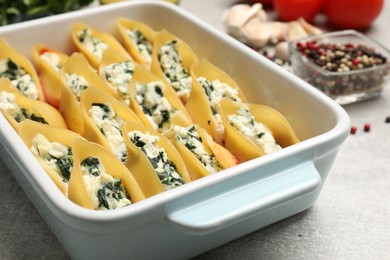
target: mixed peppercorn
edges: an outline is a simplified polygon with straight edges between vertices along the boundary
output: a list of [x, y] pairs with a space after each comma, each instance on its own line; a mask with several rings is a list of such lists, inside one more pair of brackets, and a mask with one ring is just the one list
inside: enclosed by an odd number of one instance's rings
[[341, 100], [351, 95], [360, 95], [375, 96], [379, 94], [388, 75], [390, 66], [382, 66], [388, 63], [388, 59], [383, 55], [368, 45], [363, 43], [338, 43], [314, 41], [301, 41], [296, 43], [296, 51], [302, 56], [299, 58], [291, 56], [297, 63], [294, 72], [299, 76], [329, 96], [336, 99], [341, 104], [349, 103], [349, 100]]
[[[371, 130], [371, 124], [369, 123], [365, 123], [363, 126], [363, 131], [366, 132], [370, 132]], [[356, 134], [358, 129], [357, 126], [353, 125], [354, 126], [351, 126], [350, 130], [350, 134]], [[390, 116], [387, 116], [384, 121], [387, 125], [388, 124], [390, 123]]]
[[328, 71], [335, 72], [344, 72], [372, 67], [384, 64], [387, 62], [387, 58], [377, 52], [372, 48], [362, 43], [357, 44], [347, 43], [319, 43], [315, 41], [310, 41], [306, 42], [298, 42], [297, 47], [301, 54], [305, 56], [317, 65]]

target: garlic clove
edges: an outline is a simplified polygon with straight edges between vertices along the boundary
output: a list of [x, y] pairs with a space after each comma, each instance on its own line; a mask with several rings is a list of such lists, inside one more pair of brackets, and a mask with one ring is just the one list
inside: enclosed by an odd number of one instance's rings
[[233, 36], [235, 38], [244, 43], [250, 43], [250, 40], [246, 36], [242, 28], [249, 23], [253, 23], [252, 20], [256, 21], [255, 23], [261, 23], [267, 21], [267, 14], [263, 9], [261, 4], [256, 4], [252, 6], [244, 4], [238, 4], [230, 8], [225, 14], [223, 20], [225, 26], [229, 35]]
[[284, 40], [284, 36], [285, 36], [289, 27], [287, 23], [281, 22], [268, 22], [269, 25], [272, 29], [272, 33], [270, 41], [271, 43], [275, 44], [279, 42]]
[[309, 23], [303, 18], [302, 17], [297, 20], [306, 32], [310, 35], [317, 35], [323, 33], [323, 32], [320, 28], [316, 27]]
[[293, 22], [288, 23], [289, 27], [285, 36], [285, 40], [290, 41], [308, 36], [308, 34], [298, 21], [293, 21]]
[[288, 42], [286, 41], [282, 41], [275, 45], [275, 56], [276, 56], [281, 59], [285, 61], [288, 61], [290, 56], [289, 51]]
[[248, 43], [255, 47], [262, 47], [266, 45], [267, 45], [271, 38], [272, 34], [272, 27], [267, 23], [260, 22], [259, 20], [253, 19], [252, 19], [242, 28], [243, 34], [247, 39]]

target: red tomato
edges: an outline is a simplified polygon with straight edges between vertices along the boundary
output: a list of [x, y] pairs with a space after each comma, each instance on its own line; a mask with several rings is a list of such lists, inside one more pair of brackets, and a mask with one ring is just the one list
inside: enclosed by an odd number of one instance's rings
[[249, 0], [249, 1], [251, 4], [260, 3], [264, 5], [265, 6], [271, 6], [273, 4], [273, 0]]
[[324, 3], [324, 11], [327, 17], [329, 22], [333, 25], [340, 28], [347, 29], [364, 29], [368, 27], [377, 17], [380, 13], [383, 7], [384, 0], [326, 0]]
[[303, 17], [306, 21], [310, 22], [320, 11], [323, 5], [324, 0], [273, 0], [274, 7], [280, 18], [286, 21], [290, 21], [298, 19], [299, 17]]

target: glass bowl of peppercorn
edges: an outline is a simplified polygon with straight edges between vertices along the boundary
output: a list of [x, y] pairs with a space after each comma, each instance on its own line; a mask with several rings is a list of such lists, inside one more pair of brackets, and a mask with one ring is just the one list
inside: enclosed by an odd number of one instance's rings
[[380, 95], [389, 78], [390, 66], [390, 51], [381, 44], [358, 32], [353, 30], [345, 30], [306, 37], [290, 42], [289, 45], [290, 56], [293, 72], [298, 76], [317, 88], [340, 104], [343, 105], [373, 98]]

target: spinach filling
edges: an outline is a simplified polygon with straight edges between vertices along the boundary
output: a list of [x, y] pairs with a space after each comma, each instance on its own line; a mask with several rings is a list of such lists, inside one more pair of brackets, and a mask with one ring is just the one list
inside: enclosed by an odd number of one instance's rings
[[202, 142], [202, 138], [198, 134], [196, 131], [195, 126], [191, 126], [187, 128], [179, 126], [174, 126], [173, 130], [175, 133], [175, 138], [183, 144], [186, 148], [190, 150], [193, 154], [199, 161], [207, 170], [208, 172], [213, 173], [220, 171], [222, 169], [217, 160], [214, 154], [210, 153], [207, 149]]
[[88, 88], [89, 84], [87, 81], [83, 76], [75, 74], [74, 73], [70, 74], [66, 73], [65, 76], [67, 83], [72, 92], [75, 96], [78, 101], [80, 101], [80, 96], [83, 91]]
[[[191, 127], [187, 129], [187, 133], [189, 137], [189, 139], [195, 140], [201, 143], [202, 143], [202, 138], [196, 133], [195, 128], [196, 127], [192, 126]], [[195, 143], [185, 142], [185, 146], [191, 151], [194, 152], [194, 150], [198, 147], [193, 144]]]
[[48, 122], [42, 117], [37, 115], [37, 114], [29, 112], [27, 109], [23, 108], [21, 108], [20, 111], [20, 113], [13, 118], [18, 122], [20, 122], [26, 119], [30, 119], [30, 120], [38, 122], [44, 124], [48, 124]]
[[[144, 113], [150, 116], [153, 116], [158, 107], [157, 101], [159, 101], [159, 99], [163, 97], [163, 93], [161, 89], [158, 85], [154, 86], [154, 90], [149, 87], [151, 86], [145, 85], [141, 87], [143, 88], [141, 94], [142, 100], [140, 104]], [[159, 96], [155, 99], [157, 100], [150, 101], [152, 100], [146, 100], [146, 93], [153, 91]]]
[[277, 142], [274, 138], [271, 130], [265, 125], [260, 122], [256, 122], [254, 117], [249, 110], [247, 106], [243, 105], [237, 110], [236, 114], [232, 114], [228, 116], [228, 123], [232, 126], [239, 132], [248, 140], [263, 150], [266, 154], [274, 152], [283, 149]]
[[32, 145], [31, 150], [34, 155], [41, 158], [49, 168], [50, 168], [54, 171], [62, 178], [62, 182], [67, 183], [69, 182], [70, 176], [74, 161], [73, 158], [73, 154], [71, 148], [67, 146], [62, 143], [54, 142], [50, 142], [45, 136], [41, 134], [37, 134], [32, 140]]
[[29, 74], [21, 67], [10, 59], [5, 60], [0, 60], [0, 78], [4, 77], [9, 79], [14, 87], [18, 89], [22, 94], [30, 98], [34, 99], [38, 98], [37, 90], [34, 82], [30, 74]]
[[87, 169], [88, 173], [94, 176], [99, 176], [100, 174], [101, 169], [100, 166], [100, 162], [98, 158], [89, 156], [91, 157], [88, 157], [81, 162], [81, 166], [85, 167]]
[[101, 108], [105, 113], [105, 115], [103, 115], [103, 119], [104, 119], [108, 118], [108, 113], [110, 113], [110, 110], [108, 106], [102, 103], [94, 103], [96, 102], [92, 103], [92, 106], [97, 106]]
[[127, 153], [125, 145], [122, 136], [122, 132], [121, 128], [123, 124], [123, 120], [120, 116], [116, 115], [114, 110], [110, 103], [92, 103], [92, 107], [89, 111], [89, 115], [96, 125], [100, 131], [105, 137], [119, 160], [124, 163], [126, 160]]
[[95, 38], [92, 34], [92, 33], [88, 28], [84, 28], [83, 30], [78, 32], [78, 37], [81, 44], [96, 57], [96, 58], [101, 59], [103, 51], [108, 47], [106, 43], [97, 38]]
[[132, 78], [134, 71], [134, 65], [131, 60], [127, 60], [119, 63], [113, 63], [105, 67], [103, 72], [103, 76], [116, 90], [124, 100], [124, 101], [128, 106], [130, 102], [129, 93], [129, 84]]
[[68, 148], [68, 152], [66, 157], [62, 158], [56, 158], [52, 156], [51, 159], [54, 159], [58, 170], [59, 170], [64, 182], [69, 182], [70, 174], [73, 164], [73, 156], [72, 152], [70, 148]]
[[119, 207], [123, 207], [131, 204], [130, 197], [121, 179], [114, 178], [114, 177], [106, 173], [104, 167], [98, 158], [90, 156], [81, 161], [81, 166], [87, 171], [87, 175], [94, 176], [91, 178], [99, 178], [100, 184], [96, 187], [88, 189], [93, 192], [96, 197], [97, 201], [97, 209], [113, 209]]
[[150, 56], [152, 53], [152, 46], [150, 42], [148, 42], [144, 35], [137, 29], [133, 31], [133, 36], [132, 38], [135, 43], [136, 44], [139, 51], [142, 52], [145, 50]]
[[204, 91], [207, 96], [213, 116], [215, 116], [219, 115], [219, 103], [222, 98], [227, 97], [234, 101], [239, 101], [240, 103], [241, 99], [238, 96], [238, 92], [228, 85], [218, 80], [214, 80], [211, 82], [207, 79], [203, 77], [199, 77], [197, 80], [202, 87]]
[[147, 143], [144, 139], [146, 135], [142, 136], [141, 137], [142, 133], [134, 132], [130, 135], [130, 139], [136, 146], [140, 148], [142, 152], [146, 155], [156, 172], [162, 184], [164, 185], [165, 189], [170, 189], [185, 184], [185, 182], [177, 171], [176, 165], [168, 158], [163, 148], [158, 147], [158, 146], [154, 144], [158, 141], [158, 137], [152, 136], [155, 137], [152, 141]]
[[84, 28], [80, 33], [79, 38], [79, 40], [81, 43], [85, 42], [86, 38], [89, 36], [89, 32], [87, 28]]
[[199, 79], [199, 81], [205, 92], [209, 100], [210, 102], [211, 100], [211, 95], [214, 90], [214, 86], [213, 85], [209, 80], [205, 79], [201, 81]]
[[159, 63], [162, 70], [165, 76], [169, 81], [176, 92], [186, 91], [190, 91], [191, 87], [191, 78], [189, 73], [187, 69], [183, 66], [183, 62], [177, 49], [177, 40], [172, 40], [172, 41], [165, 43], [160, 49], [158, 56]]
[[19, 66], [10, 59], [8, 59], [6, 63], [6, 68], [4, 71], [0, 71], [0, 77], [5, 77], [11, 80], [11, 81], [17, 79], [18, 76], [25, 74], [25, 72], [23, 69], [19, 68]]
[[158, 124], [158, 128], [164, 127], [163, 126], [164, 124], [169, 121], [170, 117], [170, 113], [166, 110], [162, 110], [161, 113], [161, 120]]
[[110, 197], [118, 201], [125, 198], [129, 200], [130, 200], [130, 197], [127, 192], [126, 189], [122, 183], [120, 179], [116, 181], [105, 185], [97, 191], [97, 196], [99, 203], [99, 207], [104, 207], [107, 209], [111, 209], [110, 204], [108, 198]]
[[163, 131], [165, 128], [169, 127], [170, 117], [171, 119], [171, 114], [176, 112], [176, 109], [170, 105], [169, 101], [165, 98], [161, 87], [159, 82], [154, 82], [144, 85], [137, 85], [137, 94], [136, 99], [142, 108], [144, 114], [150, 117], [150, 119], [159, 131]]

